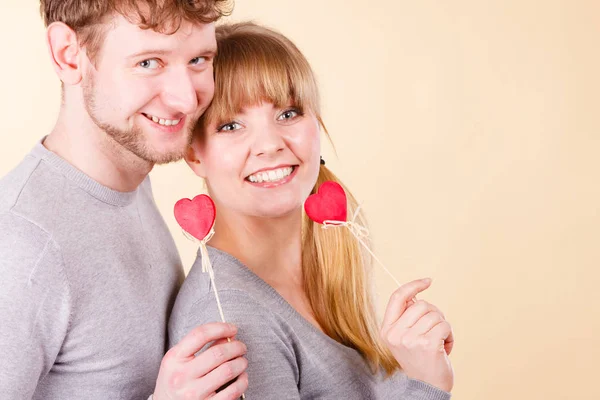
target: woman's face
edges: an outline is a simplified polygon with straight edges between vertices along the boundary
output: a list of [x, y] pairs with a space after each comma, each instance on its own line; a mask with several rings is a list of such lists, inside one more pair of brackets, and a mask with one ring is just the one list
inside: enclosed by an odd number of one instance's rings
[[206, 179], [210, 194], [219, 208], [244, 215], [271, 218], [283, 216], [300, 209], [316, 183], [320, 166], [320, 131], [318, 122], [313, 112], [307, 112], [303, 115], [298, 109], [292, 106], [279, 108], [270, 103], [262, 103], [255, 106], [247, 107], [229, 121], [222, 123], [209, 123], [204, 134], [193, 143], [192, 149], [195, 162], [187, 161], [195, 172]]

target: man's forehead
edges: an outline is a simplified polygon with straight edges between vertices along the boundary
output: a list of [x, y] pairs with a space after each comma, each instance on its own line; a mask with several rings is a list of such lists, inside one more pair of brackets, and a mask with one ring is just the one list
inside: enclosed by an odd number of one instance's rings
[[113, 18], [109, 23], [107, 34], [105, 38], [105, 45], [112, 45], [116, 44], [124, 49], [133, 49], [138, 52], [141, 48], [153, 48], [166, 50], [176, 48], [182, 45], [200, 48], [216, 46], [215, 33], [215, 23], [192, 23], [188, 21], [182, 21], [177, 30], [169, 29], [165, 33], [151, 29], [143, 29], [137, 24], [120, 15]]

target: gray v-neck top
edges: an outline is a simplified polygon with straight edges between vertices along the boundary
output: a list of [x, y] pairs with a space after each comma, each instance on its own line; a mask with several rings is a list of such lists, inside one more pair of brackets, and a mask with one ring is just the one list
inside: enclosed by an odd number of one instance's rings
[[[209, 254], [215, 273], [215, 279], [226, 320], [239, 328], [237, 338], [246, 344], [247, 348], [249, 386], [245, 396], [250, 400], [319, 399], [343, 400], [384, 399], [428, 400], [450, 400], [450, 394], [421, 381], [411, 379], [399, 372], [387, 379], [381, 374], [373, 374], [365, 361], [357, 351], [341, 344], [324, 334], [305, 319], [268, 284], [232, 256], [209, 246]], [[169, 346], [173, 346], [195, 327], [201, 324], [220, 320], [214, 293], [208, 274], [202, 272], [201, 257], [199, 252], [198, 257], [179, 293], [169, 323]]]

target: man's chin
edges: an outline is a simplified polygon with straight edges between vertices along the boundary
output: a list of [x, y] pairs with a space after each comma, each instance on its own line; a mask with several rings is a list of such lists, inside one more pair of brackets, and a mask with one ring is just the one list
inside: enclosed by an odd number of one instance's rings
[[172, 154], [174, 153], [169, 153], [167, 154], [155, 155], [152, 162], [157, 165], [162, 165], [172, 163], [178, 161], [182, 159], [184, 155], [182, 153]]
[[174, 162], [181, 160], [184, 156], [185, 152], [185, 148], [167, 151], [164, 150], [160, 151], [154, 148], [146, 148], [141, 152], [134, 153], [139, 157], [146, 161], [159, 165], [166, 164]]
[[179, 133], [167, 136], [163, 135], [156, 135], [152, 132], [145, 131], [137, 127], [127, 130], [120, 130], [108, 125], [102, 125], [96, 124], [103, 129], [112, 140], [128, 151], [144, 161], [155, 164], [165, 164], [177, 161], [182, 159], [191, 141], [191, 131], [186, 127], [184, 132]]
[[186, 150], [190, 143], [190, 138], [186, 137], [182, 137], [175, 141], [163, 142], [153, 141], [151, 137], [146, 139], [145, 145], [140, 146], [138, 145], [134, 152], [138, 156], [147, 161], [157, 164], [165, 164], [178, 161], [184, 157]]

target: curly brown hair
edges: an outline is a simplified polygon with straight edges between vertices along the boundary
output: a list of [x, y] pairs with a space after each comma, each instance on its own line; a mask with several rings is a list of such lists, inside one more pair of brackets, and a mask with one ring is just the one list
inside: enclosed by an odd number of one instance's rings
[[143, 29], [151, 29], [161, 33], [171, 34], [176, 32], [183, 21], [195, 23], [211, 23], [231, 13], [233, 7], [232, 0], [40, 0], [40, 11], [46, 26], [56, 22], [63, 22], [75, 31], [82, 47], [85, 47], [90, 59], [94, 60], [98, 53], [105, 36], [107, 29], [106, 22], [112, 16], [119, 14]]

